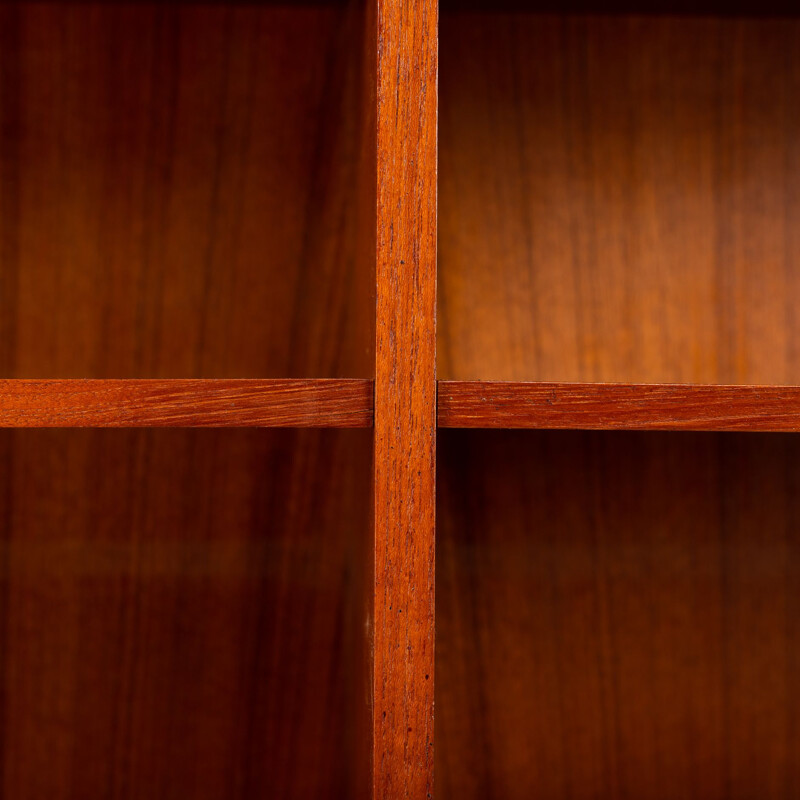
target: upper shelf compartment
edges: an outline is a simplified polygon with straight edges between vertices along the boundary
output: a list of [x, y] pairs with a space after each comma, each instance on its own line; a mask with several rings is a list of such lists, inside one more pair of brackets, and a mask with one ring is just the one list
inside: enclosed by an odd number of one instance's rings
[[356, 2], [296, 3], [64, 3], [2, 3], [0, 12], [0, 378], [149, 378], [372, 377], [374, 222], [374, 135], [362, 6]]
[[800, 383], [800, 36], [798, 19], [759, 16], [752, 2], [750, 16], [712, 15], [710, 7], [695, 15], [534, 14], [535, 3], [505, 3], [499, 13], [483, 2], [442, 4], [440, 55], [439, 377], [453, 379], [762, 384]]

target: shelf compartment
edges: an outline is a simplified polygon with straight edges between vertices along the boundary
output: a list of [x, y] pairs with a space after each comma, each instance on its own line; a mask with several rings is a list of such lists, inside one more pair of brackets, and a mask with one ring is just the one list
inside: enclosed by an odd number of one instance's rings
[[373, 410], [373, 381], [364, 379], [337, 379], [293, 380], [267, 379], [217, 380], [211, 379], [137, 380], [110, 380], [0, 380], [0, 427], [325, 427], [338, 428], [371, 427]]
[[440, 77], [438, 374], [442, 379], [467, 380], [794, 385], [800, 382], [800, 268], [800, 106], [800, 18], [769, 18], [768, 7], [740, 17], [699, 4], [698, 13], [682, 16], [643, 14], [536, 14], [537, 3], [482, 3], [482, 11], [456, 1], [443, 7], [440, 24]]
[[436, 578], [436, 786], [441, 800], [619, 797], [777, 798], [793, 794], [800, 781], [800, 740], [796, 723], [800, 707], [800, 438], [792, 434], [448, 430], [439, 433]]
[[14, 733], [3, 740], [4, 794], [13, 797], [109, 797], [119, 793], [137, 797], [188, 797], [205, 800], [236, 796], [273, 796], [296, 800], [365, 796], [370, 774], [366, 727], [368, 677], [363, 612], [369, 573], [361, 559], [370, 539], [369, 496], [372, 437], [369, 430], [161, 430], [7, 430], [0, 432], [0, 598], [4, 726]]
[[374, 67], [366, 57], [364, 3], [335, 0], [322, 3], [230, 2], [65, 2], [0, 4], [0, 119], [0, 378], [268, 378], [369, 377], [373, 376], [375, 213], [374, 107], [367, 97]]
[[768, 431], [800, 431], [800, 387], [695, 385], [558, 383], [478, 381], [438, 381], [438, 425], [445, 428], [512, 428], [602, 430]]

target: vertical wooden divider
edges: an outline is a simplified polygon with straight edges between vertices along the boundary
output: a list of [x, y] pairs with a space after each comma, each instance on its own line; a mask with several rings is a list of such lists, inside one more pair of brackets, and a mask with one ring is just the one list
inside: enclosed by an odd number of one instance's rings
[[437, 158], [438, 0], [378, 0], [377, 41], [377, 208], [375, 432], [375, 555], [373, 719], [373, 797], [424, 799], [433, 796], [434, 558], [436, 403], [435, 363]]

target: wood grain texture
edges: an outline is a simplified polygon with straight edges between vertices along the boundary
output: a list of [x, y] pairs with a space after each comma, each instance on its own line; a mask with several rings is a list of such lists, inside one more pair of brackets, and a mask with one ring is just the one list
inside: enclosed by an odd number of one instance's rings
[[352, 379], [282, 380], [278, 379], [252, 380], [177, 379], [173, 380], [0, 380], [0, 427], [372, 427], [373, 384], [372, 380]]
[[476, 381], [439, 381], [437, 414], [439, 427], [462, 428], [493, 428], [673, 430], [717, 431], [800, 431], [800, 387], [687, 385], [535, 383]]
[[0, 378], [245, 378], [372, 377], [374, 368], [374, 129], [362, 123], [373, 112], [362, 94], [363, 2], [294, 5], [271, 3], [109, 2], [0, 3]]
[[[367, 64], [365, 4], [54, 3], [0, 3], [0, 378], [155, 378], [162, 382], [3, 384], [2, 412], [59, 425], [91, 424], [370, 424], [374, 367], [375, 157], [374, 44]], [[363, 607], [373, 588], [362, 556], [372, 531], [370, 511], [372, 439], [371, 431], [29, 431], [0, 432], [0, 794], [5, 797], [317, 798], [366, 797], [371, 781], [372, 731], [364, 726], [372, 672], [367, 667]], [[284, 378], [363, 376], [355, 382], [288, 381]], [[226, 378], [224, 382], [170, 381], [176, 378]]]
[[152, 798], [206, 800], [225, 798], [346, 798], [366, 783], [367, 763], [358, 759], [356, 711], [364, 699], [363, 670], [356, 657], [363, 637], [356, 554], [369, 536], [371, 431], [116, 430], [0, 431], [0, 793], [7, 798]]
[[[356, 599], [359, 627], [351, 657], [356, 666], [350, 679], [355, 698], [352, 710], [355, 720], [353, 737], [354, 747], [351, 756], [356, 767], [354, 771], [356, 778], [348, 793], [356, 800], [374, 800], [374, 682], [374, 641], [372, 624], [374, 620], [375, 578], [374, 436], [373, 432], [373, 447], [370, 452], [370, 482], [368, 494], [360, 499], [368, 519], [368, 533], [359, 539], [353, 558], [353, 595]], [[373, 339], [368, 346], [374, 356], [375, 341], [377, 214], [377, 2], [366, 0], [361, 4], [361, 27], [360, 114], [361, 136], [359, 180], [359, 250], [362, 260], [360, 271], [370, 274], [369, 317]], [[373, 357], [370, 375], [375, 375], [375, 361]], [[374, 405], [374, 381], [370, 403]]]
[[774, 16], [790, 18], [798, 16], [797, 5], [788, 0], [698, 0], [620, 0], [440, 0], [440, 14], [447, 14], [451, 12], [514, 13], [615, 15], [623, 14], [643, 16], [672, 14], [684, 16], [743, 17], [757, 18]]
[[646, 382], [657, 383], [800, 384], [800, 104], [800, 21], [792, 19], [577, 16], [455, 12], [442, 14], [439, 254], [439, 377], [449, 379]]
[[443, 800], [542, 798], [785, 798], [800, 794], [800, 506], [800, 437], [778, 434], [447, 431], [440, 433], [437, 565], [437, 796]]
[[433, 791], [434, 548], [436, 395], [435, 372], [437, 137], [437, 0], [378, 0], [378, 182], [375, 438], [374, 756], [374, 798], [431, 798]]

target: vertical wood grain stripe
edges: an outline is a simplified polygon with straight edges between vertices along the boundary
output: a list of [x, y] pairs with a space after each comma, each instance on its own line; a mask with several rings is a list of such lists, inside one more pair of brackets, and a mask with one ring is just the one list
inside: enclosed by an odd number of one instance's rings
[[377, 305], [375, 408], [375, 595], [374, 618], [374, 797], [425, 799], [433, 794], [434, 544], [435, 483], [435, 336], [438, 11], [436, 0], [378, 0], [378, 178]]

